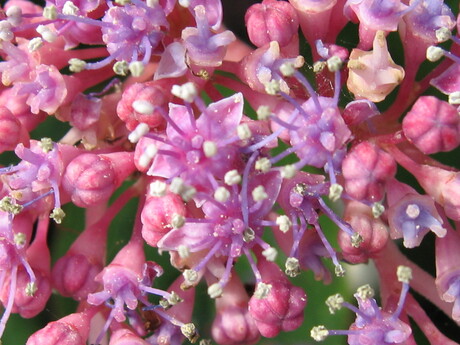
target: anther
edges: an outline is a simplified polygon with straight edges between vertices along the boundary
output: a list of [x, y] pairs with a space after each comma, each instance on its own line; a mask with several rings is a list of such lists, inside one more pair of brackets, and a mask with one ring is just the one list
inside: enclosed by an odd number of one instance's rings
[[334, 294], [336, 295], [329, 296], [325, 302], [329, 309], [329, 311], [331, 314], [335, 314], [335, 312], [341, 309], [344, 302], [344, 301], [343, 297], [339, 294]]

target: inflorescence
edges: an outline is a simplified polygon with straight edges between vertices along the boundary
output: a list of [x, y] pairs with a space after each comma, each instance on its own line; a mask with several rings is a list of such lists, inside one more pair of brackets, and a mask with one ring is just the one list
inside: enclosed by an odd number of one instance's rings
[[[79, 302], [76, 312], [52, 322], [30, 336], [26, 345], [50, 344], [171, 345], [187, 341], [204, 345], [212, 343], [201, 332], [223, 345], [244, 345], [302, 327], [305, 315], [314, 319], [314, 310], [307, 309], [307, 291], [293, 283], [308, 270], [326, 284], [347, 277], [346, 264], [374, 262], [379, 276], [378, 296], [368, 283], [356, 291], [357, 308], [338, 293], [325, 300], [332, 315], [344, 307], [357, 315], [348, 330], [331, 330], [322, 324], [311, 329], [311, 337], [319, 342], [333, 335], [346, 335], [349, 345], [416, 344], [410, 321], [414, 322], [432, 345], [455, 344], [438, 330], [409, 289], [423, 296], [455, 322], [460, 321], [460, 166], [448, 166], [429, 155], [455, 150], [460, 144], [460, 20], [442, 0], [318, 0], [265, 0], [248, 8], [245, 21], [252, 48], [222, 25], [223, 11], [221, 0], [47, 0], [43, 7], [26, 0], [9, 0], [0, 10], [0, 152], [14, 151], [20, 162], [0, 168], [0, 300], [4, 308], [0, 321], [0, 339], [12, 312], [29, 319], [43, 312], [52, 292]], [[50, 255], [51, 237], [61, 229], [70, 203], [85, 210], [84, 229], [61, 258]], [[137, 200], [133, 229], [124, 229], [130, 238], [110, 261], [107, 255], [108, 231], [116, 216], [131, 200]], [[435, 277], [404, 256], [401, 250], [417, 248], [431, 231], [435, 238]], [[194, 319], [196, 290], [204, 287], [215, 302], [215, 318], [208, 332]], [[35, 138], [35, 127], [53, 118], [69, 128], [63, 138]], [[350, 48], [342, 46], [338, 34], [357, 24], [359, 42]], [[146, 254], [146, 245], [169, 255], [171, 267], [162, 267]], [[393, 61], [388, 36], [401, 41], [405, 63]], [[176, 280], [163, 290], [156, 282], [165, 270], [177, 272]], [[234, 266], [241, 261], [249, 263], [251, 277], [240, 277]], [[404, 168], [418, 184], [410, 185], [397, 177], [397, 168]], [[312, 56], [301, 56], [308, 45]], [[423, 62], [430, 72], [419, 70]]]

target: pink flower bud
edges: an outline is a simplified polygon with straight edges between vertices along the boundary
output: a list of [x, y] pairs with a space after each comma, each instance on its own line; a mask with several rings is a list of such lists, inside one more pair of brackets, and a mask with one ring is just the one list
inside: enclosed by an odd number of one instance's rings
[[260, 258], [258, 265], [264, 283], [269, 285], [269, 292], [264, 298], [257, 298], [261, 296], [252, 296], [249, 301], [249, 313], [256, 322], [257, 327], [262, 336], [271, 338], [276, 336], [280, 331], [291, 331], [296, 329], [302, 324], [304, 317], [304, 311], [307, 301], [307, 297], [303, 289], [292, 285], [277, 265]]
[[342, 166], [342, 170], [345, 181], [345, 190], [350, 196], [358, 200], [364, 200], [377, 201], [382, 199], [384, 195], [384, 185], [386, 180], [394, 176], [396, 172], [396, 164], [391, 155], [385, 152], [370, 142], [362, 142], [351, 149], [343, 161]]
[[93, 292], [97, 289], [98, 284], [94, 279], [96, 276], [102, 269], [101, 265], [91, 263], [86, 256], [79, 254], [67, 255], [59, 259], [54, 266], [52, 271], [53, 283], [54, 287], [58, 290], [61, 295], [67, 297], [72, 297], [77, 300], [82, 300], [86, 299], [88, 294]]
[[265, 0], [260, 4], [255, 4], [250, 7], [246, 13], [245, 18], [246, 25], [251, 42], [258, 47], [260, 47], [273, 41], [277, 41], [281, 48], [290, 43], [293, 37], [297, 35], [299, 25], [296, 12], [292, 6], [287, 2], [272, 0]]
[[141, 220], [143, 225], [142, 230], [142, 236], [149, 245], [155, 247], [160, 239], [173, 228], [172, 224], [173, 222], [173, 218], [179, 216], [185, 216], [186, 212], [184, 204], [180, 195], [167, 192], [169, 193], [162, 197], [151, 197], [147, 199], [141, 214]]
[[257, 342], [259, 338], [259, 331], [252, 317], [246, 308], [234, 306], [225, 309], [218, 312], [212, 326], [212, 336], [217, 343], [223, 345], [234, 345], [253, 344]]
[[19, 142], [25, 143], [28, 139], [28, 135], [26, 131], [22, 126], [19, 120], [5, 107], [1, 106], [0, 109], [0, 152], [8, 151], [9, 150], [13, 150]]
[[28, 132], [29, 132], [36, 128], [36, 126], [42, 122], [46, 119], [46, 115], [44, 112], [40, 112], [37, 114], [32, 114], [30, 107], [26, 104], [27, 94], [21, 95], [15, 95], [13, 87], [8, 89], [3, 90], [0, 96], [0, 105], [4, 106], [10, 110], [13, 115], [17, 118]]
[[339, 232], [338, 237], [339, 244], [342, 249], [344, 259], [352, 263], [364, 263], [379, 253], [385, 246], [388, 240], [388, 231], [386, 226], [378, 217], [377, 219], [373, 217], [370, 207], [359, 202], [352, 201], [347, 204], [344, 216], [344, 220], [350, 224], [354, 231], [360, 235], [363, 240], [357, 248], [353, 246], [349, 236], [346, 232], [342, 231]]
[[92, 154], [88, 153], [80, 155], [70, 162], [64, 174], [62, 184], [63, 190], [70, 195], [72, 200], [77, 206], [84, 207], [89, 207], [109, 199], [113, 192], [120, 186], [124, 179], [134, 171], [133, 154], [128, 152], [119, 152], [107, 154]]
[[[125, 122], [126, 126], [130, 131], [134, 130], [139, 123], [145, 123], [151, 128], [157, 128], [165, 122], [162, 116], [155, 107], [165, 107], [171, 99], [171, 93], [169, 92], [171, 88], [171, 83], [167, 78], [166, 80], [152, 81], [141, 83], [136, 83], [131, 85], [124, 91], [121, 99], [117, 106], [117, 114], [121, 120]], [[152, 112], [148, 112], [151, 106]], [[143, 107], [142, 105], [148, 105]]]
[[433, 96], [421, 96], [416, 102], [404, 118], [402, 127], [405, 135], [419, 150], [426, 154], [431, 154], [443, 151], [447, 152], [456, 148], [460, 143], [460, 117], [456, 108], [448, 103]]
[[89, 334], [90, 322], [93, 313], [87, 312], [83, 312], [81, 313], [76, 313], [68, 315], [57, 321], [51, 322], [44, 328], [34, 333], [27, 341], [26, 345], [41, 345], [45, 344], [50, 345], [85, 345]]
[[120, 328], [111, 334], [109, 345], [147, 345], [150, 343], [148, 343], [133, 332], [131, 330], [124, 328]]
[[224, 288], [222, 296], [216, 300], [216, 315], [211, 330], [213, 338], [218, 344], [227, 345], [238, 345], [251, 344], [255, 343], [259, 340], [260, 334], [255, 322], [248, 311], [248, 302], [249, 298], [240, 278], [234, 271], [229, 281]]
[[27, 293], [28, 287], [31, 282], [28, 272], [22, 266], [18, 269], [16, 277], [9, 275], [6, 278], [0, 293], [0, 300], [5, 306], [9, 298], [11, 280], [16, 278], [16, 288], [12, 313], [19, 313], [24, 318], [31, 318], [35, 316], [44, 309], [51, 294], [51, 285], [49, 277], [38, 270], [33, 270], [36, 277], [35, 285], [37, 289], [33, 295]]

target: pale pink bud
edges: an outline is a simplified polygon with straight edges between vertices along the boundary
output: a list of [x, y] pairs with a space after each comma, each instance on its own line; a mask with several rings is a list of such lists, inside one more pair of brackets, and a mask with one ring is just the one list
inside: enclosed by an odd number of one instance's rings
[[345, 190], [349, 195], [358, 200], [363, 200], [378, 201], [382, 199], [384, 195], [384, 186], [386, 181], [395, 175], [396, 171], [396, 164], [392, 156], [379, 148], [375, 145], [369, 142], [362, 142], [351, 149], [343, 161], [342, 166], [342, 170], [345, 181]]
[[141, 220], [143, 225], [142, 230], [142, 236], [147, 243], [151, 246], [156, 246], [158, 241], [167, 233], [172, 229], [173, 218], [177, 215], [185, 217], [186, 211], [184, 204], [180, 195], [167, 192], [169, 193], [162, 197], [151, 197], [147, 199], [141, 214]]
[[57, 321], [51, 322], [44, 328], [34, 333], [27, 341], [26, 345], [85, 345], [89, 334], [90, 322], [93, 313], [85, 312], [81, 313], [76, 313], [68, 315]]
[[404, 118], [402, 125], [405, 136], [421, 151], [426, 154], [431, 154], [443, 151], [447, 152], [456, 148], [460, 143], [460, 117], [456, 107], [433, 96], [421, 96], [416, 102]]
[[28, 141], [28, 135], [26, 130], [22, 126], [20, 122], [6, 107], [0, 106], [0, 152], [2, 152], [14, 149], [18, 143]]
[[[124, 91], [121, 99], [117, 106], [117, 114], [120, 119], [125, 122], [126, 126], [130, 131], [134, 130], [139, 123], [145, 123], [151, 128], [157, 128], [165, 122], [161, 114], [155, 107], [166, 107], [172, 96], [170, 92], [172, 82], [168, 79], [165, 80], [151, 81], [143, 83], [135, 83], [131, 85]], [[149, 104], [152, 111], [151, 113], [145, 110], [147, 107], [142, 107], [138, 104]]]
[[77, 206], [86, 207], [100, 203], [109, 199], [115, 189], [119, 187], [126, 177], [134, 171], [133, 154], [128, 152], [117, 152], [119, 153], [101, 154], [94, 154], [88, 153], [80, 155], [70, 162], [64, 174], [62, 185], [63, 189], [70, 195], [72, 200]]
[[389, 238], [387, 227], [380, 218], [374, 218], [371, 208], [368, 206], [359, 202], [352, 201], [347, 204], [345, 211], [344, 219], [352, 228], [356, 233], [360, 235], [363, 241], [359, 245], [358, 247], [352, 245], [352, 242], [349, 235], [343, 231], [339, 231], [338, 236], [339, 245], [341, 246], [344, 259], [352, 263], [364, 263], [379, 253], [385, 246]]
[[88, 294], [94, 292], [98, 286], [94, 279], [98, 273], [102, 270], [102, 265], [91, 263], [86, 256], [79, 254], [74, 255], [67, 255], [59, 259], [54, 266], [52, 271], [53, 283], [54, 287], [58, 290], [61, 295], [67, 297], [72, 297], [77, 300], [82, 300], [86, 299]]
[[255, 4], [250, 7], [246, 13], [245, 18], [246, 25], [251, 42], [258, 47], [260, 47], [273, 41], [277, 41], [281, 48], [290, 43], [293, 37], [297, 35], [299, 25], [296, 12], [292, 6], [288, 2], [272, 0], [265, 0], [260, 4]]

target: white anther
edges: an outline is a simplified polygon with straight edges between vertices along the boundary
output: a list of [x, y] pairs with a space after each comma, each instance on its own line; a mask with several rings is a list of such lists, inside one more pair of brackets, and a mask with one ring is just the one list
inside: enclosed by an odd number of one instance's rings
[[323, 341], [328, 337], [329, 333], [329, 332], [324, 325], [319, 325], [321, 326], [317, 326], [313, 327], [310, 333], [310, 335], [314, 340], [318, 342]]
[[125, 76], [127, 75], [129, 70], [128, 67], [128, 63], [125, 61], [117, 61], [113, 66], [113, 70], [115, 74], [123, 76]]
[[252, 194], [253, 200], [256, 202], [262, 201], [268, 198], [268, 194], [266, 193], [265, 189], [261, 184], [253, 189]]
[[420, 208], [415, 204], [409, 204], [406, 208], [406, 210], [405, 211], [407, 216], [411, 219], [416, 219], [420, 214]]
[[258, 120], [267, 120], [271, 115], [271, 110], [269, 106], [261, 105], [263, 106], [259, 106], [257, 110], [257, 116]]
[[131, 3], [131, 0], [114, 0], [116, 4], [118, 4], [122, 6], [123, 6], [127, 5]]
[[264, 157], [263, 157], [259, 159], [258, 159], [255, 164], [255, 169], [264, 172], [268, 172], [271, 167], [272, 166], [270, 161], [268, 158]]
[[297, 258], [293, 257], [288, 257], [285, 263], [285, 274], [291, 277], [295, 277], [299, 275], [300, 273], [300, 266], [299, 261]]
[[153, 113], [154, 111], [154, 106], [149, 101], [145, 100], [135, 100], [132, 104], [133, 109], [137, 112], [144, 115], [149, 115]]
[[271, 247], [270, 247], [266, 249], [262, 252], [263, 256], [267, 259], [267, 261], [273, 262], [274, 260], [275, 262], [278, 252], [275, 248]]
[[196, 189], [194, 187], [190, 186], [184, 186], [184, 187], [181, 193], [180, 194], [182, 198], [185, 202], [192, 200], [196, 193]]
[[341, 277], [345, 276], [346, 271], [345, 270], [343, 266], [339, 264], [336, 266], [335, 267], [335, 274], [337, 277]]
[[148, 145], [144, 151], [139, 158], [138, 162], [139, 166], [143, 168], [147, 168], [150, 164], [153, 159], [156, 155], [158, 151], [157, 147], [154, 145]]
[[242, 140], [246, 140], [251, 138], [252, 137], [252, 133], [249, 127], [246, 123], [244, 123], [237, 126], [237, 133], [238, 137]]
[[231, 170], [226, 173], [224, 177], [224, 180], [226, 184], [232, 186], [240, 183], [242, 178], [241, 177], [241, 176], [236, 169], [235, 170]]
[[173, 85], [171, 92], [176, 97], [180, 98], [189, 103], [192, 103], [197, 96], [198, 94], [198, 90], [196, 86], [193, 82], [188, 82], [182, 85]]
[[257, 299], [262, 299], [264, 298], [270, 293], [272, 286], [271, 284], [268, 284], [261, 282], [259, 283], [258, 283], [254, 292], [254, 297], [259, 298]]
[[186, 282], [187, 282], [193, 285], [195, 283], [198, 281], [198, 274], [195, 270], [191, 269], [186, 269], [182, 274]]
[[44, 153], [47, 153], [54, 149], [54, 144], [51, 138], [47, 137], [43, 137], [43, 139], [42, 137], [39, 143], [38, 141], [38, 146], [41, 148]]
[[76, 58], [72, 58], [68, 61], [69, 65], [69, 70], [72, 72], [77, 73], [83, 71], [86, 67], [86, 62], [83, 60]]
[[14, 37], [14, 33], [11, 31], [12, 27], [11, 23], [5, 20], [1, 20], [3, 21], [0, 21], [0, 41], [11, 41]]
[[128, 136], [128, 140], [132, 143], [137, 143], [140, 139], [142, 137], [148, 133], [149, 131], [149, 127], [147, 124], [143, 123], [139, 123], [136, 127]]
[[180, 257], [180, 258], [185, 259], [189, 257], [190, 255], [190, 251], [189, 247], [188, 247], [184, 245], [179, 245], [178, 248], [178, 253]]
[[219, 283], [215, 283], [209, 286], [207, 291], [210, 298], [214, 299], [222, 296], [223, 291], [222, 287]]
[[44, 18], [49, 20], [53, 20], [57, 19], [58, 15], [58, 12], [56, 6], [52, 5], [48, 6], [43, 9], [43, 16]]
[[230, 193], [225, 187], [221, 186], [222, 187], [219, 187], [215, 190], [214, 195], [215, 200], [220, 201], [218, 202], [224, 203], [229, 199], [230, 195]]
[[281, 168], [281, 177], [285, 179], [290, 179], [294, 177], [296, 175], [297, 171], [296, 167], [293, 165], [287, 165]]
[[279, 227], [280, 231], [283, 231], [281, 232], [285, 233], [289, 230], [292, 225], [292, 223], [288, 216], [284, 215], [277, 216], [276, 223]]
[[318, 73], [322, 72], [327, 65], [328, 64], [324, 61], [318, 61], [313, 64], [313, 71], [314, 73]]
[[31, 39], [28, 44], [28, 48], [29, 52], [33, 52], [36, 51], [42, 47], [44, 43], [42, 38], [40, 37], [36, 37], [32, 39]]
[[340, 70], [342, 66], [343, 63], [341, 59], [337, 56], [331, 56], [327, 61], [327, 66], [330, 72], [335, 72]]
[[174, 193], [175, 194], [181, 194], [185, 187], [185, 185], [183, 179], [179, 177], [176, 177], [172, 179], [169, 187], [170, 192]]
[[451, 31], [446, 27], [442, 27], [438, 29], [437, 29], [435, 33], [436, 35], [437, 41], [440, 43], [444, 42], [450, 39], [452, 35]]
[[191, 2], [191, 0], [180, 0], [178, 1], [180, 5], [181, 6], [185, 8], [188, 8], [190, 6]]
[[8, 22], [10, 22], [13, 26], [17, 26], [21, 24], [22, 20], [22, 9], [18, 6], [12, 6], [8, 8], [6, 12]]
[[429, 48], [428, 46], [426, 53], [426, 57], [429, 61], [433, 62], [437, 61], [443, 57], [444, 55], [444, 51], [442, 48], [435, 46], [430, 46]]
[[460, 91], [457, 91], [450, 93], [448, 98], [448, 102], [453, 105], [459, 105], [460, 103]]
[[280, 90], [280, 82], [276, 80], [272, 79], [272, 80], [268, 82], [264, 85], [266, 93], [270, 95], [277, 95]]
[[62, 9], [62, 13], [65, 15], [71, 15], [75, 16], [78, 14], [79, 8], [71, 1], [66, 1]]
[[377, 202], [372, 205], [372, 213], [374, 218], [378, 218], [384, 213], [385, 209], [384, 205], [383, 205], [380, 203]]
[[128, 66], [130, 72], [133, 77], [140, 77], [144, 71], [145, 67], [143, 63], [140, 61], [134, 61], [129, 64], [129, 68]]
[[167, 189], [167, 185], [165, 182], [158, 180], [156, 180], [150, 184], [150, 195], [154, 196], [155, 197], [162, 197], [166, 195]]
[[51, 43], [55, 41], [57, 39], [57, 35], [51, 29], [44, 25], [39, 25], [36, 29], [36, 31], [40, 34], [43, 39], [44, 40]]
[[344, 298], [340, 294], [336, 294], [328, 297], [325, 303], [328, 307], [331, 314], [335, 314], [335, 312], [341, 309], [344, 302]]
[[54, 220], [57, 224], [61, 224], [62, 221], [65, 216], [65, 212], [59, 207], [58, 208], [54, 208], [49, 217]]
[[408, 284], [409, 282], [412, 278], [412, 270], [410, 267], [401, 265], [397, 267], [397, 273], [398, 281], [404, 283]]
[[332, 183], [329, 189], [329, 199], [333, 202], [335, 202], [340, 199], [341, 196], [343, 191], [343, 187], [339, 184], [335, 183], [333, 185]]
[[371, 287], [369, 284], [367, 284], [357, 288], [356, 296], [363, 300], [366, 300], [374, 297], [375, 293], [375, 292]]
[[176, 213], [174, 214], [173, 215], [171, 221], [171, 225], [174, 229], [178, 229], [182, 227], [185, 223], [185, 218], [181, 215]]
[[284, 77], [288, 77], [292, 76], [295, 72], [296, 70], [293, 63], [291, 62], [286, 62], [282, 64], [279, 69], [282, 74]]
[[204, 141], [203, 144], [203, 151], [205, 155], [205, 156], [209, 158], [214, 156], [217, 154], [218, 150], [216, 143], [212, 141]]

